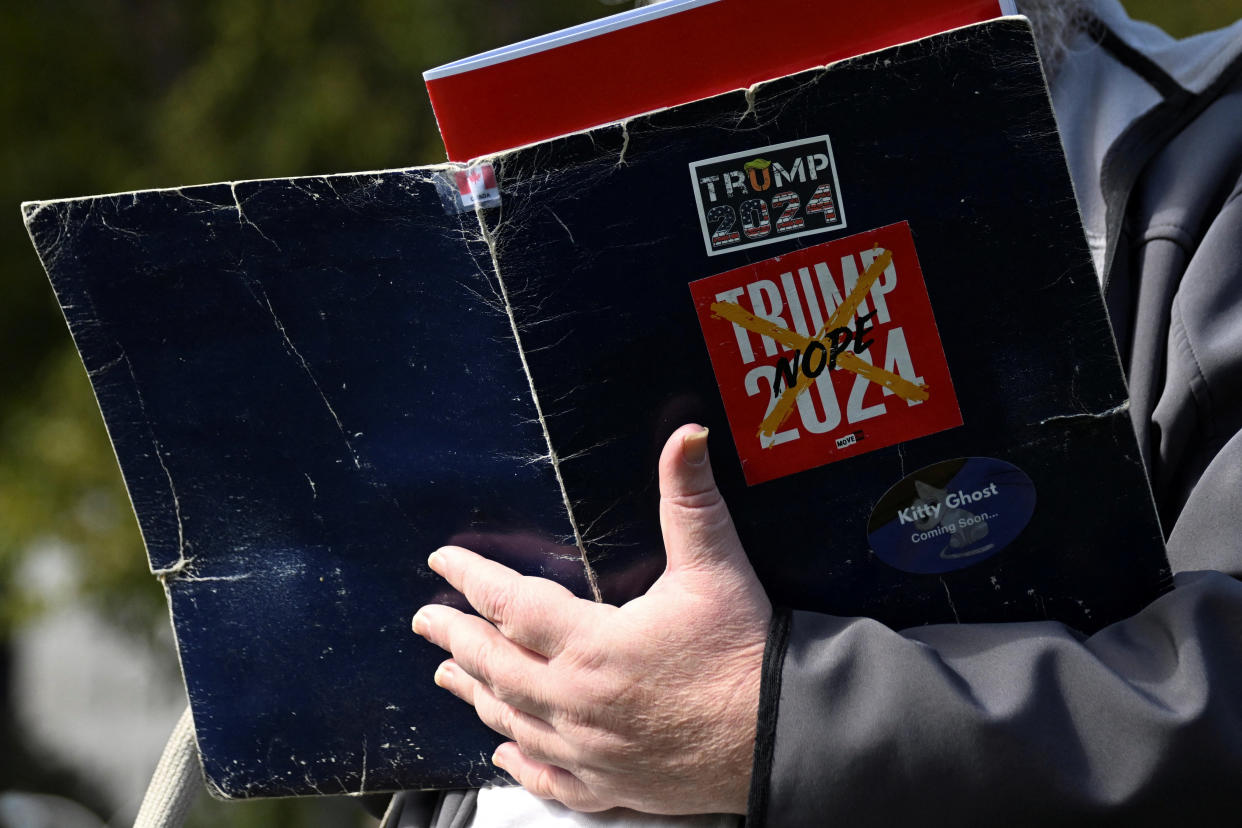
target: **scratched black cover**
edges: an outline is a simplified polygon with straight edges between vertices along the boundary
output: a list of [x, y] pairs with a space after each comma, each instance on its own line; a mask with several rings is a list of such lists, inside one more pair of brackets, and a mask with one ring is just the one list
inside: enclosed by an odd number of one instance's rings
[[[1057, 618], [1088, 631], [1133, 612], [1168, 586], [1168, 570], [1125, 405], [1125, 392], [1028, 28], [1012, 20], [983, 24], [781, 81], [496, 157], [504, 206], [481, 216], [446, 214], [436, 190], [437, 169], [228, 184], [24, 205], [25, 217], [98, 395], [156, 572], [167, 588], [205, 769], [216, 794], [245, 797], [482, 784], [498, 776], [486, 760], [498, 739], [429, 680], [441, 654], [409, 633], [411, 611], [428, 600], [450, 600], [423, 561], [437, 544], [460, 541], [521, 569], [618, 602], [642, 590], [660, 571], [654, 460], [668, 432], [690, 419], [713, 427], [713, 462], [755, 565], [777, 602], [842, 614], [866, 613], [892, 624]], [[963, 415], [962, 427], [756, 486], [744, 485], [686, 283], [801, 246], [900, 221], [910, 221]], [[866, 547], [866, 518], [883, 491], [919, 466], [959, 456], [1002, 456], [1032, 476], [1041, 497], [1035, 518], [1012, 548], [974, 567], [938, 576], [904, 574], [879, 561]], [[705, 256], [686, 165], [704, 158], [830, 132], [852, 229], [712, 258]]]
[[410, 615], [421, 602], [442, 598], [441, 583], [424, 565], [428, 552], [455, 537], [509, 535], [521, 541], [502, 550], [526, 572], [554, 575], [586, 595], [581, 564], [565, 566], [562, 547], [573, 539], [533, 406], [498, 289], [469, 225], [445, 213], [429, 172], [408, 172], [217, 185], [26, 206], [27, 220], [93, 382], [144, 534], [152, 567], [167, 589], [205, 770], [216, 793], [237, 797], [393, 789], [414, 784], [480, 783], [492, 777], [493, 736], [429, 682], [440, 656], [409, 632]]
[[[514, 307], [531, 373], [544, 404], [548, 430], [591, 567], [609, 601], [630, 597], [609, 587], [619, 573], [632, 572], [658, 542], [654, 463], [664, 437], [684, 421], [710, 425], [715, 472], [759, 576], [777, 600], [794, 607], [876, 617], [898, 628], [926, 623], [1058, 619], [1088, 632], [1133, 613], [1170, 584], [1161, 536], [1129, 418], [1125, 385], [1081, 225], [1040, 66], [1026, 20], [1010, 18], [973, 26], [766, 84], [749, 96], [740, 91], [510, 154], [497, 161], [506, 205], [488, 216], [506, 281], [528, 287]], [[909, 221], [964, 421], [960, 427], [754, 486], [745, 486], [686, 283], [802, 247], [903, 221]], [[867, 545], [867, 519], [880, 496], [908, 473], [943, 460], [968, 456], [1002, 458], [1032, 477], [1039, 502], [1033, 519], [1015, 543], [988, 561], [944, 575], [908, 575], [878, 560]], [[686, 174], [691, 162], [830, 133], [849, 229], [707, 257]]]

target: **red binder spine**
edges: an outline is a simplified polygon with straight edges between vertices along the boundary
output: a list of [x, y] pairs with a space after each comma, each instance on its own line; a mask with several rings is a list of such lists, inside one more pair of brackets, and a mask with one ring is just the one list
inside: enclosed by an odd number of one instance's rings
[[713, 0], [639, 22], [620, 14], [616, 26], [604, 25], [581, 37], [549, 38], [531, 49], [515, 47], [512, 56], [483, 57], [426, 73], [427, 85], [450, 160], [463, 161], [726, 91], [998, 16], [1007, 9], [999, 0], [872, 0], [866, 3], [832, 3], [809, 0]]

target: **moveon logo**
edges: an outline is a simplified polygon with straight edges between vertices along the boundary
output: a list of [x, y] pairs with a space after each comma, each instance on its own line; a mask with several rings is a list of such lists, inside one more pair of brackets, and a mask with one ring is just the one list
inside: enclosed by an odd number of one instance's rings
[[864, 433], [860, 429], [851, 433], [841, 437], [836, 440], [836, 447], [840, 450], [857, 444], [860, 440], [864, 438]]
[[830, 140], [827, 135], [775, 145], [691, 163], [690, 169], [701, 225], [708, 254], [712, 255], [846, 227]]

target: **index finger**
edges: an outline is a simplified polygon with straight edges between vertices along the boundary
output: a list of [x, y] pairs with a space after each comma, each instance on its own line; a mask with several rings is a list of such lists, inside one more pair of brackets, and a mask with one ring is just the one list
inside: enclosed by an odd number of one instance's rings
[[429, 566], [466, 597], [471, 606], [485, 618], [493, 623], [505, 638], [546, 657], [552, 657], [559, 653], [581, 616], [583, 601], [561, 585], [546, 579], [522, 575], [503, 565], [456, 546], [446, 546], [435, 551], [428, 559]]

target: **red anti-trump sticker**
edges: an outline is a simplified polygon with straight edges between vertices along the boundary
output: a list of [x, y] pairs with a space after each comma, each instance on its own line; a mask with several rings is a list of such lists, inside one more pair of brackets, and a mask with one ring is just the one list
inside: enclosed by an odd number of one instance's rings
[[755, 263], [691, 283], [690, 287], [747, 483], [753, 485], [961, 425], [962, 420], [908, 223], [902, 222]]

